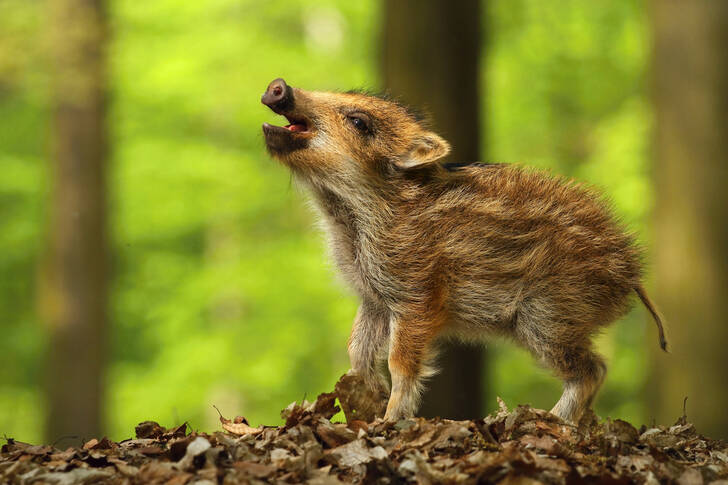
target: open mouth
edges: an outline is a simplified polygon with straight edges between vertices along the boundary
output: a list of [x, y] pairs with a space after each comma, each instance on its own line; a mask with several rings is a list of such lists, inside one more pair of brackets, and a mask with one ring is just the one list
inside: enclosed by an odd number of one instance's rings
[[310, 127], [311, 125], [309, 121], [303, 118], [295, 117], [291, 115], [284, 115], [288, 122], [288, 124], [284, 126], [279, 126], [264, 122], [263, 127], [266, 132], [274, 131], [281, 132], [288, 132], [292, 134], [307, 134], [311, 132]]
[[306, 148], [313, 135], [312, 130], [313, 130], [312, 123], [306, 118], [288, 114], [283, 114], [289, 123], [284, 126], [279, 126], [268, 123], [263, 124], [263, 131], [267, 147], [270, 152], [278, 155], [288, 153], [300, 149]]

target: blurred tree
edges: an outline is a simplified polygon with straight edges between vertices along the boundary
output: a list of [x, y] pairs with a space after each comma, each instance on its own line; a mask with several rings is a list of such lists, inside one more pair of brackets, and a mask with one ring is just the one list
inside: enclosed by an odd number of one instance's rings
[[728, 354], [724, 351], [728, 336], [728, 193], [724, 185], [728, 176], [728, 2], [709, 0], [656, 0], [653, 5], [654, 49], [653, 79], [656, 108], [656, 160], [655, 177], [657, 200], [655, 247], [657, 252], [657, 299], [671, 327], [672, 355], [656, 357], [653, 401], [659, 422], [667, 422], [680, 414], [684, 397], [688, 396], [687, 409], [688, 417], [701, 431], [716, 437], [728, 438]]
[[49, 443], [68, 435], [86, 438], [100, 435], [102, 427], [102, 380], [106, 354], [107, 308], [107, 254], [105, 176], [107, 137], [105, 121], [105, 51], [107, 32], [103, 2], [99, 0], [52, 0], [49, 4], [52, 29], [53, 78], [52, 153], [52, 188], [50, 215], [49, 252], [46, 265], [41, 307], [49, 328], [50, 338], [47, 358], [46, 387], [49, 410], [46, 432]]
[[[395, 96], [416, 107], [422, 107], [432, 116], [433, 128], [451, 142], [453, 149], [448, 159], [462, 161], [475, 161], [480, 159], [480, 136], [482, 132], [479, 117], [480, 102], [479, 93], [480, 88], [481, 27], [480, 0], [465, 0], [456, 4], [446, 0], [391, 0], [385, 2], [382, 46], [384, 85]], [[420, 414], [424, 416], [440, 416], [457, 419], [474, 418], [483, 415], [482, 396], [484, 376], [483, 348], [446, 343], [437, 362], [441, 372], [429, 381]]]

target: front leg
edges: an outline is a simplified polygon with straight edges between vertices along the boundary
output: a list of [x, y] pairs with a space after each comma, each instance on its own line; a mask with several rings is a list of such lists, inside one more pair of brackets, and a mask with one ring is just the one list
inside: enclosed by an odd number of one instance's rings
[[359, 307], [348, 343], [348, 351], [352, 369], [365, 380], [373, 393], [377, 394], [386, 393], [387, 389], [387, 382], [378, 370], [378, 362], [384, 359], [389, 337], [389, 324], [390, 316], [387, 309], [375, 303], [365, 301]]
[[440, 332], [444, 321], [439, 311], [415, 312], [411, 313], [416, 316], [410, 319], [393, 319], [392, 324], [388, 362], [392, 383], [392, 388], [384, 420], [393, 421], [414, 416], [417, 409], [423, 388], [423, 380], [433, 375], [436, 371], [427, 364], [435, 358], [433, 344], [436, 337]]

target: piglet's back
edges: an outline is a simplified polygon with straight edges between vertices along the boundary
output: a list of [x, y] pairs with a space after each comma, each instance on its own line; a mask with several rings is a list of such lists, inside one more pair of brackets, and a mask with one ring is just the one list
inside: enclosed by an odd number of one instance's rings
[[[543, 296], [550, 296], [561, 304], [582, 306], [586, 302], [605, 319], [618, 316], [626, 310], [628, 296], [639, 283], [641, 275], [640, 252], [632, 236], [626, 232], [612, 215], [607, 203], [585, 186], [544, 172], [512, 165], [475, 165], [462, 168], [452, 175], [449, 192], [439, 196], [432, 210], [444, 216], [436, 226], [444, 233], [450, 230], [446, 250], [472, 278], [515, 283], [527, 294], [531, 291]], [[457, 220], [460, 224], [448, 227], [448, 221]]]

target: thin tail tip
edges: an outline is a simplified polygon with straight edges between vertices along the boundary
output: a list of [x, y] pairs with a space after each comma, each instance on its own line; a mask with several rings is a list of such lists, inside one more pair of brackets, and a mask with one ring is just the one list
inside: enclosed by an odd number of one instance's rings
[[652, 314], [658, 328], [658, 332], [659, 342], [660, 348], [666, 353], [670, 353], [670, 347], [667, 339], [665, 330], [663, 324], [662, 318], [660, 316], [653, 307], [650, 311]]
[[670, 349], [667, 341], [664, 336], [660, 338], [660, 343], [659, 341], [660, 347], [665, 353], [670, 353]]
[[644, 289], [641, 285], [637, 285], [634, 289], [638, 296], [653, 318], [657, 326], [659, 337], [659, 343], [660, 347], [664, 352], [669, 353], [670, 351], [667, 340], [666, 338], [662, 320], [654, 305], [647, 295]]

